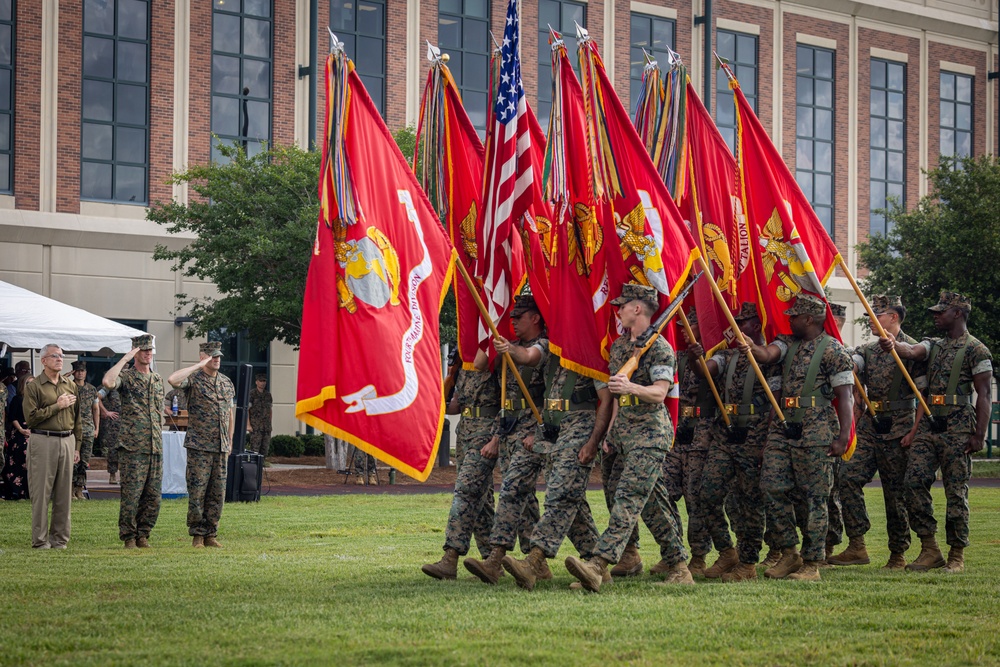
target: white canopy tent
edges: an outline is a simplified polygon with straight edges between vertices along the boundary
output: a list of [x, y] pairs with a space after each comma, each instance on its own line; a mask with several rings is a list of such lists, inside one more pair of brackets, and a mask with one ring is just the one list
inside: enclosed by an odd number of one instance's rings
[[40, 295], [9, 283], [0, 282], [0, 302], [2, 309], [0, 320], [0, 342], [9, 348], [27, 350], [38, 350], [49, 343], [59, 345], [64, 351], [77, 353], [84, 352], [103, 355], [128, 352], [132, 347], [130, 338], [146, 333], [86, 311]]

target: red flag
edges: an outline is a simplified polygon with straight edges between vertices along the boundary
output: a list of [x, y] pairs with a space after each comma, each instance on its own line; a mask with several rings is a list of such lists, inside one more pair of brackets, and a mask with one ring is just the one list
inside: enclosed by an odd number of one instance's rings
[[423, 482], [430, 473], [440, 436], [444, 412], [438, 314], [450, 274], [454, 252], [434, 212], [349, 61], [340, 50], [327, 60], [327, 121], [321, 199], [323, 204], [304, 302], [296, 417], [324, 432], [347, 441]]
[[[484, 199], [481, 215], [478, 275], [482, 277], [487, 309], [495, 324], [505, 321], [512, 305], [512, 297], [523, 280], [523, 251], [518, 255], [516, 244], [521, 244], [514, 225], [531, 204], [534, 175], [530, 153], [532, 140], [526, 116], [527, 104], [522, 84], [519, 51], [519, 18], [516, 0], [509, 0], [500, 58], [499, 80], [495, 80], [493, 104], [486, 151]], [[521, 262], [520, 266], [512, 266], [516, 261]]]
[[[434, 205], [456, 251], [458, 260], [463, 264], [470, 276], [474, 276], [478, 254], [476, 224], [482, 204], [482, 183], [485, 152], [482, 143], [463, 106], [457, 86], [447, 66], [436, 58], [429, 72], [421, 104], [421, 112], [417, 132], [415, 164], [423, 157], [422, 170], [418, 175], [424, 190]], [[480, 312], [464, 279], [455, 271], [451, 284], [456, 296], [458, 341], [459, 354], [465, 368], [471, 369], [477, 352], [480, 348]], [[479, 296], [485, 300], [485, 294], [480, 287]]]

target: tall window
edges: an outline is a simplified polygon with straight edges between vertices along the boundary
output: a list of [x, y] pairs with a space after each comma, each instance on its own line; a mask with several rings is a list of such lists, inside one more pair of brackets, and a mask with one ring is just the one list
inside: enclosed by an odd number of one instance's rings
[[143, 204], [147, 203], [149, 112], [149, 0], [83, 0], [83, 17], [81, 167], [81, 193], [81, 199]]
[[[756, 114], [757, 107], [758, 49], [758, 37], [753, 35], [722, 30], [717, 30], [717, 51], [719, 56], [727, 60], [739, 82], [741, 89]], [[728, 77], [720, 67], [716, 74], [716, 124], [731, 150], [735, 153], [736, 128], [735, 106], [733, 94], [728, 85]]]
[[656, 61], [663, 72], [668, 71], [669, 65], [668, 49], [674, 49], [676, 21], [669, 19], [632, 12], [630, 22], [630, 107], [634, 107], [642, 87], [642, 79], [645, 63], [644, 49]]
[[463, 103], [474, 127], [484, 136], [486, 127], [490, 46], [489, 27], [489, 4], [487, 0], [439, 0], [438, 41], [443, 52], [447, 52], [450, 56], [449, 67], [462, 94]]
[[385, 117], [386, 41], [386, 0], [330, 0], [330, 27], [339, 40], [345, 44], [347, 54], [354, 62], [358, 73], [368, 92], [380, 113]]
[[13, 189], [13, 129], [14, 89], [14, 0], [0, 0], [0, 193], [11, 193]]
[[262, 347], [249, 337], [245, 331], [234, 333], [223, 330], [210, 335], [209, 339], [213, 341], [221, 341], [223, 356], [220, 368], [221, 372], [232, 380], [234, 386], [238, 386], [239, 367], [244, 364], [253, 365], [252, 374], [261, 373], [269, 374], [269, 346], [266, 344]]
[[826, 49], [800, 45], [797, 47], [796, 108], [796, 179], [828, 233], [833, 237], [833, 156], [834, 52]]
[[[273, 32], [271, 0], [213, 0], [212, 79], [212, 131], [221, 142], [238, 144], [251, 156], [259, 153], [270, 139], [271, 124]], [[217, 145], [213, 139], [212, 160], [221, 160]]]
[[[122, 355], [118, 354], [111, 356], [103, 356], [87, 354], [80, 354], [77, 359], [87, 362], [87, 372], [86, 381], [99, 389], [105, 373], [119, 361]], [[138, 320], [109, 318], [118, 323], [142, 331], [148, 331], [148, 320]]]
[[567, 49], [569, 59], [578, 75], [580, 71], [577, 53], [576, 23], [586, 28], [586, 6], [580, 3], [563, 0], [539, 0], [538, 62], [538, 97], [537, 112], [539, 121], [543, 129], [547, 131], [552, 101], [552, 84], [551, 49], [549, 43], [549, 26], [562, 34], [562, 38]]
[[905, 159], [905, 64], [875, 59], [871, 60], [870, 108], [870, 234], [887, 234], [891, 225], [877, 209], [888, 209], [890, 198], [900, 205], [904, 205]]
[[940, 75], [940, 154], [946, 156], [966, 157], [972, 155], [972, 101], [973, 77], [942, 71]]

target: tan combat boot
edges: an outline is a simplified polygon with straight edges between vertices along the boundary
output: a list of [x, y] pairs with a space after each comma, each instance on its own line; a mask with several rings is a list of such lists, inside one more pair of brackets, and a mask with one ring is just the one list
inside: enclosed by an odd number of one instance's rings
[[192, 548], [204, 548], [205, 544], [204, 543], [204, 537], [199, 535], [194, 535], [192, 541]]
[[827, 558], [827, 561], [832, 565], [840, 566], [859, 565], [865, 565], [870, 563], [870, 558], [867, 552], [864, 535], [854, 537], [850, 537], [848, 547], [841, 554]]
[[[612, 576], [606, 567], [602, 574], [602, 586], [610, 585], [613, 581]], [[572, 590], [583, 590], [583, 585], [579, 581], [575, 581], [570, 584], [569, 589]]]
[[520, 561], [508, 555], [504, 556], [501, 562], [504, 569], [513, 576], [518, 586], [527, 590], [533, 590], [537, 578], [535, 573], [539, 568], [536, 561], [545, 560], [545, 556], [541, 549], [537, 547], [532, 547], [525, 559]]
[[[472, 558], [466, 558], [464, 562], [466, 569], [486, 584], [495, 585], [504, 573], [501, 562], [506, 554], [506, 549], [499, 547], [494, 547], [485, 561]], [[424, 571], [429, 574], [426, 568], [430, 566], [424, 566]]]
[[649, 571], [650, 574], [653, 575], [665, 574], [671, 570], [673, 566], [667, 563], [663, 560], [661, 560], [652, 566]]
[[833, 556], [835, 545], [831, 544], [827, 544], [825, 548], [825, 556], [823, 560], [817, 562], [819, 568], [822, 569], [832, 568], [833, 566], [829, 559]]
[[[549, 580], [553, 578], [553, 575], [547, 563], [547, 559], [542, 559], [533, 562], [534, 571], [536, 580]], [[501, 567], [500, 572], [501, 576], [506, 576], [506, 572]], [[606, 575], [610, 580], [610, 572]]]
[[788, 580], [803, 581], [821, 581], [820, 570], [820, 561], [805, 561], [797, 571], [791, 573], [786, 577]]
[[704, 575], [706, 569], [706, 565], [705, 555], [693, 555], [690, 561], [687, 565], [687, 569], [692, 576], [699, 575]]
[[139, 548], [151, 548], [147, 537], [141, 536], [136, 540], [136, 546]]
[[629, 544], [625, 549], [621, 557], [618, 562], [610, 571], [611, 577], [627, 577], [640, 575], [643, 570], [643, 564], [637, 548], [634, 544]]
[[735, 548], [731, 547], [720, 552], [718, 559], [713, 565], [704, 571], [704, 576], [709, 579], [715, 579], [719, 578], [724, 574], [730, 571], [739, 564], [739, 558]]
[[378, 485], [378, 481], [377, 477], [373, 472], [370, 476], [369, 474], [368, 481], [369, 485]]
[[921, 550], [916, 560], [905, 566], [907, 571], [927, 571], [931, 569], [944, 567], [946, 563], [933, 535], [921, 537]]
[[73, 500], [84, 500], [86, 499], [83, 493], [83, 487], [73, 487], [72, 496]]
[[128, 538], [124, 543], [124, 549], [133, 549], [137, 548], [136, 540], [133, 538]]
[[111, 472], [113, 473], [109, 473], [109, 478], [108, 483], [111, 484], [118, 484], [117, 477], [117, 473]]
[[947, 561], [947, 564], [943, 571], [950, 574], [956, 574], [964, 572], [964, 548], [952, 546], [950, 550]]
[[888, 561], [882, 569], [887, 570], [894, 570], [905, 569], [906, 565], [905, 558], [903, 553], [891, 553]]
[[783, 579], [802, 568], [803, 562], [801, 556], [795, 547], [787, 547], [782, 549], [782, 556], [778, 563], [765, 571], [764, 575], [769, 578], [776, 579]]
[[760, 565], [767, 569], [771, 568], [778, 563], [782, 555], [780, 549], [770, 548], [766, 556]]
[[204, 545], [207, 547], [219, 548], [223, 548], [223, 545], [219, 542], [215, 536], [206, 536], [204, 539]]
[[688, 566], [683, 561], [679, 561], [678, 563], [671, 565], [663, 582], [657, 582], [653, 585], [669, 586], [667, 585], [694, 585], [694, 580]]
[[608, 562], [603, 558], [599, 556], [595, 556], [587, 561], [571, 556], [565, 559], [565, 565], [567, 569], [572, 575], [578, 579], [584, 588], [592, 592], [599, 592], [603, 578], [603, 574], [607, 569]]
[[757, 579], [757, 574], [756, 567], [752, 564], [740, 563], [721, 577], [722, 581], [726, 583], [733, 583]]
[[431, 564], [426, 564], [421, 567], [422, 572], [436, 579], [443, 580], [455, 580], [457, 576], [457, 569], [458, 555], [457, 550], [450, 548], [445, 548], [443, 557], [438, 562]]
[[364, 485], [365, 483], [365, 479], [363, 476], [359, 475], [355, 475], [354, 481], [354, 485]]

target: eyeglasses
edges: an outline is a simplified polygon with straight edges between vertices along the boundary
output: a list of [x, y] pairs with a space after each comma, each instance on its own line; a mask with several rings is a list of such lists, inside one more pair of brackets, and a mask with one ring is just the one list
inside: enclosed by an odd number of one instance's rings
[[59, 359], [63, 359], [65, 355], [59, 354], [49, 354], [51, 355], [46, 355], [47, 358]]

